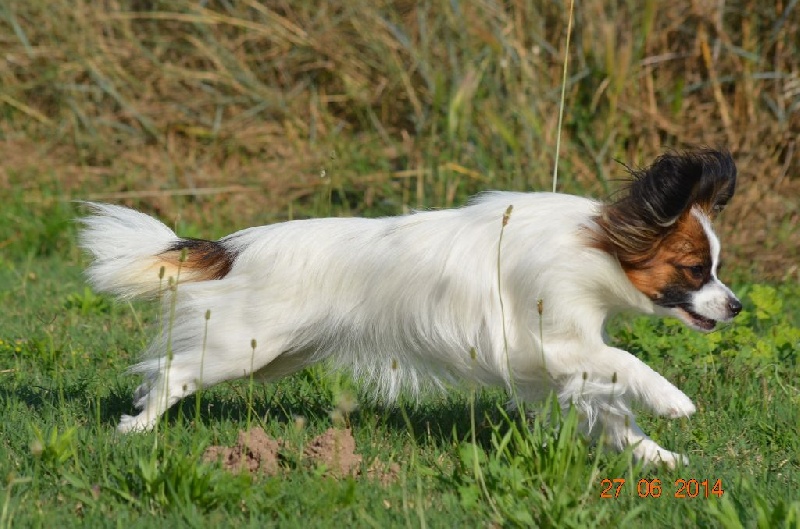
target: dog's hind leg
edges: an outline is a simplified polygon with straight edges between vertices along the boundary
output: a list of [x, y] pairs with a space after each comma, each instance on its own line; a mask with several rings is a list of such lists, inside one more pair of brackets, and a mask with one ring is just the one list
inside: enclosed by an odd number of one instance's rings
[[200, 384], [199, 366], [190, 364], [184, 365], [177, 357], [170, 361], [164, 358], [149, 361], [146, 366], [148, 370], [145, 382], [137, 388], [134, 394], [135, 406], [142, 411], [136, 416], [122, 415], [117, 430], [123, 433], [135, 431], [146, 431], [153, 428], [161, 415], [169, 408], [179, 400], [195, 392]]
[[136, 416], [123, 415], [117, 429], [121, 432], [144, 431], [152, 429], [161, 415], [179, 400], [188, 396], [203, 387], [209, 387], [221, 382], [250, 376], [251, 366], [254, 372], [253, 376], [261, 381], [271, 381], [280, 379], [305, 367], [311, 363], [307, 352], [281, 353], [281, 348], [260, 348], [247, 354], [246, 349], [237, 355], [232, 355], [229, 346], [212, 347], [208, 345], [204, 355], [187, 350], [175, 354], [171, 360], [165, 358], [151, 359], [133, 368], [133, 372], [145, 373], [145, 381], [134, 393], [135, 406], [142, 411]]

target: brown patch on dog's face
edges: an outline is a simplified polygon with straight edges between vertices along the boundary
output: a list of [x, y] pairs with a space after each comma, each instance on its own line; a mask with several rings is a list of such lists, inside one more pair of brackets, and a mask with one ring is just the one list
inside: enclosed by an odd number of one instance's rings
[[687, 210], [676, 222], [673, 229], [657, 245], [651, 258], [640, 265], [627, 268], [625, 272], [632, 284], [657, 304], [665, 306], [671, 306], [684, 302], [687, 294], [698, 290], [710, 279], [712, 272], [712, 259], [710, 242], [701, 223], [691, 210]]

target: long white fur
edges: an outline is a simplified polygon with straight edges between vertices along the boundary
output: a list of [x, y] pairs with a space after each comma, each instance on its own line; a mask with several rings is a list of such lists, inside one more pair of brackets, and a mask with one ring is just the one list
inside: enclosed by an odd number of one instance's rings
[[[167, 407], [201, 387], [250, 374], [251, 364], [259, 377], [274, 380], [323, 359], [352, 372], [387, 399], [462, 380], [514, 388], [522, 398], [535, 399], [554, 389], [564, 407], [574, 402], [586, 419], [586, 429], [603, 437], [618, 450], [632, 444], [638, 458], [674, 465], [685, 458], [660, 447], [637, 427], [629, 405], [637, 400], [655, 413], [680, 418], [696, 411], [689, 397], [631, 354], [605, 344], [603, 328], [609, 315], [625, 309], [647, 314], [658, 312], [653, 303], [630, 283], [615, 259], [587, 243], [586, 234], [601, 204], [589, 199], [561, 194], [496, 192], [482, 195], [468, 207], [379, 219], [339, 218], [294, 221], [240, 231], [219, 241], [238, 258], [224, 279], [186, 283], [164, 294], [165, 311], [175, 302], [174, 319], [164, 318], [164, 327], [149, 349], [151, 358], [132, 368], [147, 378], [136, 394], [140, 415], [122, 417], [119, 431], [150, 429]], [[144, 214], [116, 206], [92, 205], [95, 215], [86, 218], [81, 243], [96, 259], [88, 274], [95, 288], [127, 296], [151, 294], [163, 286], [153, 257], [179, 239], [169, 228]], [[498, 244], [503, 214], [510, 204], [514, 207], [503, 235], [498, 283]], [[205, 312], [210, 310], [207, 339], [204, 350]], [[166, 360], [167, 339], [174, 355]]]

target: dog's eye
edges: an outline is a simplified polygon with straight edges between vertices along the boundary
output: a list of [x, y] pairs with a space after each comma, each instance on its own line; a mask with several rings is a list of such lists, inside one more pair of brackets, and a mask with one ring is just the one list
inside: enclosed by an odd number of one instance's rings
[[702, 265], [694, 265], [685, 267], [689, 272], [691, 276], [695, 279], [702, 279], [705, 274], [705, 267]]

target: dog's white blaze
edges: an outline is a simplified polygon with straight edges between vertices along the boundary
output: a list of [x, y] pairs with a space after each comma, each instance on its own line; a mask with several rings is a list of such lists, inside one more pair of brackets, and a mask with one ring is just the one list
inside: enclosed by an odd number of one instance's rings
[[700, 223], [709, 242], [710, 250], [712, 261], [712, 267], [711, 274], [714, 279], [716, 279], [716, 274], [719, 261], [719, 256], [721, 249], [721, 245], [719, 240], [714, 231], [709, 218], [695, 206], [691, 211], [693, 215]]
[[729, 321], [733, 316], [728, 309], [729, 301], [736, 298], [731, 290], [718, 279], [716, 274], [719, 263], [719, 257], [721, 249], [720, 241], [714, 232], [709, 218], [696, 207], [690, 211], [700, 223], [708, 240], [712, 259], [711, 278], [702, 288], [693, 294], [692, 299], [693, 310], [703, 316], [716, 320]]

